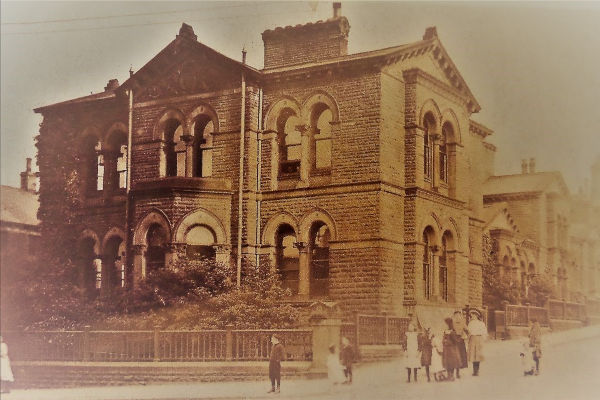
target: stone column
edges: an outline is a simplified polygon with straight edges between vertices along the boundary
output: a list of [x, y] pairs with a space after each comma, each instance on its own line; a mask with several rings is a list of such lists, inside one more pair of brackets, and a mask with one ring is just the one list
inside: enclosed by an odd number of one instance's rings
[[186, 253], [187, 244], [180, 242], [175, 242], [168, 245], [168, 248], [165, 262], [167, 267], [169, 267], [169, 258], [168, 254], [170, 254], [170, 261], [173, 263], [177, 262], [181, 257], [185, 257]]
[[[182, 135], [181, 138], [185, 145], [185, 172], [184, 176], [189, 177], [194, 176], [194, 155], [193, 151], [194, 141], [194, 136], [190, 135]], [[178, 164], [179, 162], [179, 152], [178, 154]], [[197, 167], [201, 169], [201, 166]], [[178, 169], [179, 171], [179, 166]]]
[[309, 176], [312, 168], [311, 143], [310, 127], [306, 125], [297, 125], [296, 130], [300, 132], [301, 136], [301, 151], [300, 174], [300, 179], [303, 183], [303, 187], [304, 186], [308, 185]]
[[138, 286], [140, 281], [145, 278], [146, 274], [146, 266], [145, 259], [146, 245], [132, 245], [133, 259], [133, 273], [132, 280], [134, 288]]
[[441, 135], [439, 134], [432, 134], [430, 136], [432, 144], [432, 155], [431, 159], [432, 165], [431, 171], [432, 170], [431, 182], [434, 189], [437, 189], [440, 185], [440, 180], [441, 180], [439, 176], [440, 172], [439, 163], [439, 151]]
[[298, 292], [299, 296], [304, 298], [308, 298], [310, 294], [310, 270], [308, 252], [309, 248], [306, 243], [302, 242], [297, 242], [293, 245], [299, 250], [299, 277]]
[[312, 328], [312, 346], [313, 358], [311, 366], [311, 370], [318, 372], [323, 372], [327, 371], [327, 357], [329, 353], [329, 346], [334, 345], [339, 352], [340, 340], [341, 316], [339, 306], [333, 302], [316, 302], [311, 305], [309, 322]]

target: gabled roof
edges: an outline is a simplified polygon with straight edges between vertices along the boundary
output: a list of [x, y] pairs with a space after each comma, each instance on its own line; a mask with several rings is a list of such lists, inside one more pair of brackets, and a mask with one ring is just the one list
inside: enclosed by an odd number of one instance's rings
[[389, 63], [394, 62], [400, 62], [408, 58], [419, 56], [426, 54], [431, 54], [438, 63], [441, 69], [453, 87], [469, 99], [471, 112], [479, 112], [481, 108], [465, 81], [446, 51], [437, 35], [437, 31], [435, 27], [431, 27], [426, 30], [422, 40], [408, 44], [370, 51], [352, 54], [323, 60], [314, 62], [296, 64], [264, 69], [262, 71], [265, 76], [289, 72], [340, 64], [371, 60], [375, 61], [381, 59]]
[[519, 230], [512, 216], [509, 211], [509, 206], [507, 202], [500, 202], [498, 203], [494, 203], [490, 205], [486, 205], [483, 209], [482, 216], [485, 224], [484, 226], [484, 230], [497, 229], [506, 229], [517, 233]]
[[39, 202], [37, 194], [14, 187], [2, 185], [0, 188], [0, 222], [5, 222], [36, 226], [40, 223], [37, 217], [37, 213], [39, 206]]
[[47, 109], [59, 107], [69, 105], [73, 105], [86, 103], [103, 100], [112, 99], [116, 98], [116, 89], [111, 89], [103, 92], [92, 94], [69, 100], [56, 103], [49, 105], [39, 107], [33, 110], [37, 113], [41, 113]]
[[496, 176], [490, 177], [483, 185], [483, 196], [503, 194], [519, 193], [544, 192], [551, 189], [552, 184], [556, 184], [558, 189], [561, 194], [568, 194], [568, 189], [560, 172], [539, 172], [535, 173], [519, 174]]

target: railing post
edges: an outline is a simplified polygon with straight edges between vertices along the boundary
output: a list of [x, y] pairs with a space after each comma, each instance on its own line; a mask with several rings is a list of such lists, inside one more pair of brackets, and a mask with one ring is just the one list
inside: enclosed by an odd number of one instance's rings
[[153, 361], [160, 361], [160, 355], [159, 353], [160, 349], [160, 345], [159, 341], [160, 337], [160, 329], [159, 325], [154, 327], [153, 342], [153, 346], [154, 352]]
[[562, 301], [562, 319], [565, 320], [567, 319], [567, 311], [566, 302], [563, 298]]
[[529, 303], [527, 303], [525, 304], [526, 308], [526, 325], [528, 325], [530, 321], [530, 307]]
[[225, 355], [226, 361], [231, 361], [233, 358], [233, 337], [232, 333], [233, 325], [227, 325], [226, 328], [225, 344], [226, 346], [226, 353]]
[[360, 321], [360, 317], [359, 313], [356, 311], [354, 312], [355, 330], [355, 342], [356, 349], [355, 347], [356, 354], [356, 358], [360, 360], [360, 327], [359, 323]]
[[85, 327], [84, 325], [83, 338], [83, 351], [82, 360], [85, 361], [89, 361], [91, 352], [90, 349], [90, 341], [89, 339], [91, 327], [90, 325], [86, 325]]

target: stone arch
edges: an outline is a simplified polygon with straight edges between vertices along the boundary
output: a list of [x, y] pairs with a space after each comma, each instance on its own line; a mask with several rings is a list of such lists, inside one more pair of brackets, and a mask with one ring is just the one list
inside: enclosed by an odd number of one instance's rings
[[299, 225], [297, 219], [289, 213], [283, 212], [272, 217], [265, 225], [262, 242], [265, 244], [271, 246], [275, 246], [275, 237], [278, 229], [280, 225], [284, 224], [288, 224], [293, 228], [296, 233], [296, 237], [300, 237], [299, 230]]
[[460, 144], [462, 141], [461, 129], [459, 121], [456, 115], [452, 109], [447, 109], [443, 111], [441, 117], [441, 121], [440, 125], [442, 128], [445, 123], [449, 123], [452, 127], [453, 138], [448, 142], [449, 144], [456, 143]]
[[436, 214], [432, 212], [424, 217], [419, 225], [419, 229], [416, 233], [418, 242], [422, 239], [422, 235], [425, 230], [430, 226], [433, 231], [433, 236], [431, 239], [430, 245], [434, 245], [439, 246], [441, 237], [440, 233], [442, 230], [442, 226], [439, 218]]
[[302, 109], [300, 105], [297, 100], [290, 96], [282, 96], [279, 100], [274, 103], [268, 110], [265, 116], [263, 124], [265, 129], [276, 131], [277, 129], [277, 121], [280, 114], [283, 110], [287, 109], [291, 109], [295, 113], [298, 118], [302, 118]]
[[152, 209], [141, 219], [136, 228], [134, 232], [133, 239], [133, 245], [145, 245], [146, 235], [151, 225], [156, 224], [160, 225], [166, 230], [168, 239], [172, 237], [171, 232], [171, 225], [168, 218], [164, 212], [158, 209]]
[[311, 122], [307, 119], [309, 119], [311, 115], [313, 110], [317, 105], [322, 104], [326, 106], [331, 111], [332, 115], [332, 123], [336, 123], [339, 122], [339, 108], [335, 99], [328, 93], [322, 90], [317, 90], [306, 98], [302, 105], [303, 115], [307, 124]]
[[212, 213], [205, 209], [200, 208], [190, 212], [181, 218], [174, 230], [174, 242], [179, 243], [184, 243], [186, 234], [189, 229], [196, 225], [204, 225], [212, 229], [216, 237], [216, 242], [220, 244], [229, 243], [229, 236], [224, 226], [218, 218]]
[[94, 242], [94, 251], [96, 255], [100, 255], [101, 253], [101, 242], [98, 235], [91, 229], [87, 228], [82, 231], [82, 232], [79, 236], [78, 242], [79, 241], [80, 242], [85, 239], [87, 238], [91, 238]]
[[186, 120], [186, 125], [189, 129], [191, 134], [194, 130], [195, 119], [200, 115], [204, 115], [208, 116], [213, 123], [214, 128], [214, 132], [218, 132], [220, 128], [218, 116], [214, 109], [208, 103], [202, 102], [194, 108], [188, 116]]
[[128, 132], [128, 126], [124, 123], [120, 121], [114, 121], [110, 126], [104, 135], [104, 140], [105, 142], [109, 142], [111, 136], [117, 132], [124, 132], [126, 135]]
[[427, 99], [421, 107], [419, 115], [419, 125], [423, 127], [424, 125], [424, 120], [425, 116], [428, 112], [432, 113], [433, 117], [435, 118], [436, 124], [436, 134], [440, 130], [441, 126], [442, 115], [438, 106], [436, 102], [432, 99]]
[[86, 127], [81, 131], [81, 132], [79, 136], [79, 142], [78, 146], [81, 147], [85, 142], [88, 137], [94, 137], [97, 141], [101, 141], [102, 137], [100, 130], [96, 125], [91, 125]]
[[300, 222], [299, 227], [298, 235], [301, 241], [307, 243], [309, 242], [310, 231], [311, 227], [314, 223], [319, 221], [324, 223], [329, 229], [331, 237], [331, 240], [337, 240], [337, 232], [336, 225], [332, 217], [325, 210], [319, 209], [315, 209], [309, 213], [304, 216]]
[[105, 251], [108, 240], [115, 236], [121, 238], [124, 242], [126, 241], [126, 237], [124, 232], [121, 228], [114, 226], [107, 231], [107, 232], [104, 236], [104, 237], [102, 241], [102, 250], [104, 253], [104, 249]]
[[187, 126], [185, 115], [178, 109], [171, 108], [164, 111], [158, 119], [154, 125], [153, 136], [153, 140], [165, 140], [164, 136], [164, 132], [165, 126], [168, 121], [172, 119], [177, 120], [181, 124], [183, 131], [183, 135], [187, 135], [189, 131]]
[[453, 217], [448, 218], [449, 225], [451, 228], [452, 233], [455, 237], [456, 243], [456, 250], [459, 250], [460, 246], [461, 238], [461, 234], [460, 230], [456, 221]]

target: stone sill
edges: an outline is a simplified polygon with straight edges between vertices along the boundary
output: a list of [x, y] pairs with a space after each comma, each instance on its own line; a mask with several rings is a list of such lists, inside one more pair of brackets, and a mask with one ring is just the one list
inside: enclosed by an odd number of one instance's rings
[[198, 191], [220, 191], [231, 192], [231, 182], [229, 179], [206, 177], [181, 177], [164, 177], [151, 180], [135, 182], [132, 188], [132, 192], [139, 192], [169, 190]]

